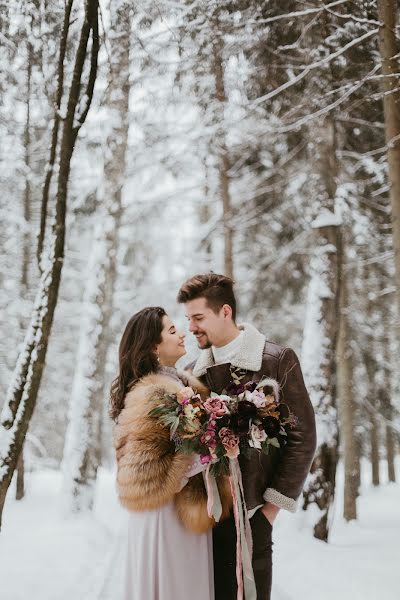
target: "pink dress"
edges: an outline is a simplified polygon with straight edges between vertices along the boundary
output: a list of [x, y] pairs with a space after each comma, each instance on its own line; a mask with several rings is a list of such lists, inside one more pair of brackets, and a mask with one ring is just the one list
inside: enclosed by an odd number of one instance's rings
[[[203, 534], [195, 534], [184, 528], [177, 516], [173, 501], [158, 509], [128, 513], [128, 543], [125, 572], [124, 600], [214, 600], [212, 537], [211, 530]], [[177, 379], [176, 371], [169, 368], [172, 378]]]

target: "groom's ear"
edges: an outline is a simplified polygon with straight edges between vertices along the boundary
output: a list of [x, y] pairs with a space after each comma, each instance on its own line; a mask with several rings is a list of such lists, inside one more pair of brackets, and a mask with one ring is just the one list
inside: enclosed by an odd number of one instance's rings
[[232, 318], [232, 309], [230, 305], [226, 304], [225, 303], [222, 307], [223, 314], [224, 318]]

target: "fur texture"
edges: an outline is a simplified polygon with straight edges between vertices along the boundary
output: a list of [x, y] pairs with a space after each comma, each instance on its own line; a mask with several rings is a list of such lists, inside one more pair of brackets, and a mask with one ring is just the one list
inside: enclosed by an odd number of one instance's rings
[[[179, 383], [166, 375], [160, 374], [150, 374], [140, 380], [126, 396], [124, 409], [120, 413], [113, 434], [113, 438], [117, 461], [117, 488], [121, 504], [129, 510], [138, 511], [156, 509], [173, 500], [180, 520], [187, 529], [197, 533], [203, 533], [216, 523], [207, 513], [207, 497], [202, 474], [192, 477], [182, 490], [182, 481], [191, 462], [191, 457], [175, 452], [174, 444], [170, 439], [169, 430], [158, 423], [155, 419], [148, 416], [149, 411], [160, 402], [160, 398], [167, 393], [177, 393], [180, 388]], [[221, 477], [218, 483], [223, 509], [222, 519], [229, 515], [232, 502], [228, 477]], [[185, 373], [182, 379], [205, 398], [208, 394], [208, 390], [201, 382]]]

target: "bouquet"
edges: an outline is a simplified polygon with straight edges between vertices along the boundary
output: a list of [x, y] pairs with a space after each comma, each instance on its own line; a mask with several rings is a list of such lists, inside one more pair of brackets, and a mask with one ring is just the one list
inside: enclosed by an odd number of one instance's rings
[[231, 368], [231, 381], [221, 394], [212, 393], [204, 402], [198, 393], [190, 387], [186, 387], [175, 394], [167, 394], [162, 397], [160, 404], [151, 411], [151, 416], [157, 418], [161, 424], [168, 427], [177, 452], [196, 453], [200, 455], [200, 461], [206, 465], [210, 464], [211, 472], [215, 475], [229, 472], [229, 459], [237, 458], [241, 454], [247, 454], [253, 448], [268, 454], [272, 447], [279, 448], [285, 445], [287, 435], [286, 428], [295, 426], [296, 418], [286, 404], [280, 402], [278, 397], [279, 387], [275, 380], [265, 377], [258, 383], [252, 381], [245, 383], [241, 381], [244, 375], [241, 371]]

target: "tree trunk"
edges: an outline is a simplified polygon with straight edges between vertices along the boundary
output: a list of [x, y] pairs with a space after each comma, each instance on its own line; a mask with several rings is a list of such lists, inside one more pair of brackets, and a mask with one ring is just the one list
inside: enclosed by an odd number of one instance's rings
[[[76, 138], [89, 110], [94, 88], [97, 70], [98, 42], [98, 0], [86, 0], [85, 5], [84, 19], [82, 23], [68, 99], [66, 116], [63, 123], [62, 139], [60, 144], [58, 180], [55, 202], [55, 218], [49, 245], [49, 255], [43, 269], [29, 327], [23, 345], [13, 376], [1, 416], [0, 435], [2, 442], [0, 458], [0, 524], [6, 496], [35, 406], [45, 362], [48, 344], [57, 300], [64, 254], [66, 206], [70, 164]], [[86, 89], [82, 90], [82, 75], [87, 52], [88, 41], [92, 32], [92, 43], [89, 78]], [[84, 99], [81, 112], [77, 113], [77, 106], [80, 97]], [[68, 36], [68, 26], [63, 31]], [[65, 38], [60, 44], [67, 43]]]
[[233, 237], [232, 214], [232, 206], [230, 190], [230, 179], [229, 174], [230, 162], [225, 137], [225, 105], [227, 100], [225, 89], [223, 59], [222, 61], [223, 44], [218, 19], [213, 24], [214, 37], [213, 42], [213, 72], [215, 80], [215, 94], [217, 102], [217, 107], [216, 116], [218, 125], [215, 145], [218, 150], [218, 166], [220, 190], [223, 212], [224, 252], [224, 274], [233, 279], [234, 274], [233, 261]]
[[370, 413], [370, 457], [372, 473], [372, 482], [374, 486], [379, 486], [380, 482], [379, 463], [379, 430], [377, 417], [375, 412], [371, 410]]
[[385, 427], [386, 449], [387, 466], [388, 474], [388, 481], [392, 482], [396, 482], [395, 463], [395, 441], [394, 434], [392, 426], [387, 422]]
[[358, 494], [358, 477], [356, 439], [354, 434], [355, 416], [355, 406], [353, 376], [353, 366], [351, 342], [352, 337], [350, 331], [348, 293], [348, 275], [346, 271], [343, 249], [343, 258], [341, 267], [339, 327], [337, 349], [337, 390], [340, 419], [340, 436], [342, 441], [344, 469], [344, 519], [348, 521], [356, 519], [357, 515], [356, 499]]
[[122, 208], [122, 190], [124, 182], [129, 126], [129, 113], [130, 71], [129, 67], [131, 24], [131, 9], [127, 1], [115, 9], [111, 6], [111, 26], [110, 47], [112, 62], [108, 85], [107, 105], [110, 111], [110, 122], [113, 128], [107, 140], [104, 185], [101, 214], [96, 216], [98, 220], [88, 267], [88, 274], [84, 300], [84, 315], [82, 320], [78, 353], [71, 398], [70, 419], [66, 439], [63, 464], [64, 478], [64, 492], [67, 510], [74, 512], [89, 510], [93, 507], [96, 477], [101, 458], [101, 440], [105, 382], [105, 366], [107, 357], [109, 324], [112, 313], [112, 298], [117, 273], [116, 260], [119, 227]]
[[[24, 226], [22, 259], [21, 282], [21, 297], [26, 298], [28, 293], [29, 285], [30, 242], [31, 212], [31, 177], [32, 173], [31, 164], [31, 108], [30, 104], [31, 100], [32, 53], [32, 47], [29, 40], [26, 45], [27, 53], [27, 78], [26, 101], [26, 115], [24, 135], [25, 159], [25, 166], [26, 170], [25, 179], [25, 186], [23, 198]], [[24, 466], [23, 449], [22, 447], [17, 464], [17, 476], [16, 499], [19, 500], [24, 497]], [[25, 318], [21, 318], [21, 322], [20, 326], [22, 331], [26, 328]]]
[[24, 497], [25, 493], [24, 475], [25, 471], [24, 464], [24, 450], [22, 447], [17, 463], [17, 468], [16, 466], [17, 471], [16, 490], [16, 500], [20, 500]]
[[314, 528], [314, 536], [327, 542], [329, 531], [329, 517], [335, 493], [336, 471], [338, 456], [339, 435], [337, 417], [335, 380], [336, 374], [336, 364], [335, 355], [338, 312], [339, 267], [341, 257], [340, 224], [338, 217], [334, 214], [337, 170], [336, 157], [336, 140], [334, 124], [329, 118], [320, 123], [315, 139], [316, 171], [315, 176], [316, 190], [320, 203], [320, 214], [313, 223], [316, 239], [315, 252], [311, 262], [311, 276], [308, 293], [302, 355], [302, 362], [305, 379], [316, 414], [319, 445], [303, 493], [305, 510], [311, 502], [316, 504], [320, 510], [320, 517]]
[[388, 334], [384, 342], [384, 349], [383, 384], [380, 396], [381, 397], [382, 413], [385, 420], [384, 435], [387, 465], [388, 481], [392, 482], [396, 482], [395, 463], [395, 441], [394, 430], [391, 424], [394, 419], [394, 412], [392, 402], [391, 369], [390, 368], [391, 361], [390, 352], [389, 337]]
[[382, 62], [383, 85], [384, 95], [385, 135], [387, 144], [388, 174], [389, 178], [393, 240], [393, 244], [395, 256], [395, 266], [396, 288], [398, 315], [396, 326], [398, 339], [400, 335], [400, 74], [399, 51], [396, 38], [396, 29], [398, 4], [397, 0], [377, 0], [379, 23], [379, 46]]

